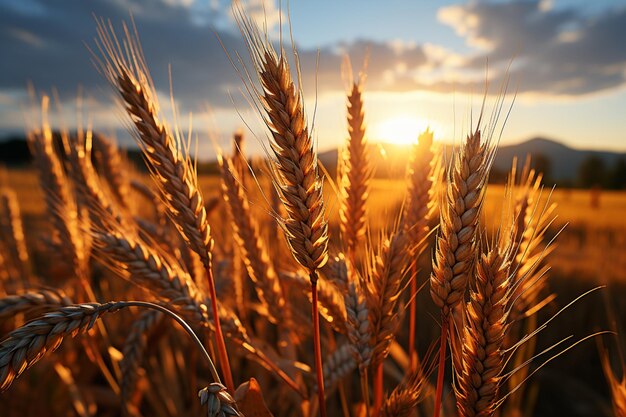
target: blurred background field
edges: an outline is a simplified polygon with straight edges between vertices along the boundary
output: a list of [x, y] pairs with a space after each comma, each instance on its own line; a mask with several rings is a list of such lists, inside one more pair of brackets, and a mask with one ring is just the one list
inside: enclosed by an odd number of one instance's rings
[[[626, 191], [614, 191], [552, 188], [546, 184], [543, 193], [544, 197], [557, 204], [556, 219], [551, 228], [551, 237], [562, 229], [551, 259], [553, 273], [600, 284], [626, 282]], [[16, 190], [22, 212], [26, 219], [26, 227], [33, 233], [27, 233], [27, 238], [36, 236], [37, 226], [45, 209], [35, 170], [27, 168], [5, 170], [1, 181]], [[401, 207], [405, 183], [402, 179], [375, 179], [372, 183], [371, 198], [368, 202], [371, 217], [372, 235], [376, 234], [382, 228], [390, 225], [389, 219], [397, 218]], [[493, 228], [499, 225], [501, 205], [504, 200], [504, 185], [490, 184], [486, 200], [485, 217], [487, 224]], [[209, 198], [221, 196], [218, 176], [204, 175], [200, 177], [200, 185]], [[333, 187], [328, 182], [325, 190], [330, 209], [329, 213], [332, 224], [336, 225], [338, 213], [337, 197], [333, 193]], [[251, 193], [258, 193], [252, 203], [262, 214], [268, 203], [258, 190], [252, 189]]]

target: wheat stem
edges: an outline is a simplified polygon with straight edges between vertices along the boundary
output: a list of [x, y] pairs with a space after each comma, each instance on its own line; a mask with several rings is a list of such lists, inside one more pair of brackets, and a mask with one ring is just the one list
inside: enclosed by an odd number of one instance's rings
[[374, 411], [373, 415], [376, 417], [380, 416], [380, 412], [383, 402], [383, 375], [384, 377], [383, 368], [383, 362], [382, 360], [377, 363], [375, 370], [374, 389]]
[[441, 333], [440, 340], [439, 354], [438, 369], [436, 391], [435, 395], [434, 412], [433, 417], [439, 417], [441, 409], [443, 392], [443, 388], [445, 369], [445, 363], [447, 347], [448, 325], [448, 316], [442, 313]]
[[315, 358], [315, 367], [316, 373], [318, 398], [320, 413], [320, 417], [326, 417], [325, 397], [324, 386], [324, 381], [322, 360], [321, 343], [318, 306], [318, 297], [317, 286], [318, 276], [316, 270], [310, 270], [310, 277], [312, 296], [312, 311], [314, 352]]
[[220, 323], [219, 312], [217, 302], [217, 296], [214, 283], [212, 268], [207, 265], [206, 272], [209, 283], [208, 288], [209, 292], [209, 296], [211, 303], [213, 316], [213, 320], [215, 327], [215, 331], [219, 361], [225, 381], [226, 386], [231, 393], [235, 392], [234, 384], [228, 356]]

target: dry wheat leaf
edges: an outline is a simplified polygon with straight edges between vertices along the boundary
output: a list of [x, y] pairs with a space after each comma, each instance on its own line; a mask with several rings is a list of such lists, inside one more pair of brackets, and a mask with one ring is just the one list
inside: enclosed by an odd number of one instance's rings
[[259, 385], [256, 379], [252, 378], [247, 382], [241, 384], [237, 389], [234, 396], [239, 410], [247, 417], [274, 417], [268, 409], [266, 405]]

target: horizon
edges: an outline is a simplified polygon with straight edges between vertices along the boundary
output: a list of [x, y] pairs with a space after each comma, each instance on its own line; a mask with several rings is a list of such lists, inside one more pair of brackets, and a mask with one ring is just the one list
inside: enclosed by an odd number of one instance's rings
[[[465, 136], [472, 114], [477, 115], [483, 98], [485, 79], [489, 82], [486, 115], [498, 103], [497, 88], [510, 76], [509, 90], [502, 105], [504, 115], [514, 99], [515, 103], [503, 129], [501, 145], [511, 145], [538, 137], [557, 141], [575, 149], [626, 152], [626, 120], [619, 111], [626, 106], [626, 49], [619, 42], [626, 34], [626, 5], [603, 0], [589, 4], [580, 0], [446, 1], [435, 4], [417, 4], [400, 0], [363, 7], [361, 24], [350, 18], [357, 3], [351, 0], [338, 4], [325, 0], [314, 5], [293, 0], [289, 5], [290, 23], [302, 63], [304, 98], [310, 125], [315, 124], [313, 135], [321, 151], [340, 147], [347, 135], [345, 123], [345, 86], [341, 66], [344, 53], [352, 59], [351, 75], [356, 77], [365, 59], [369, 55], [364, 97], [368, 138], [373, 142], [411, 143], [427, 125], [434, 129], [435, 139], [453, 144]], [[190, 112], [202, 159], [210, 159], [214, 153], [212, 141], [228, 149], [233, 131], [250, 126], [247, 145], [251, 154], [261, 154], [266, 130], [239, 92], [243, 87], [216, 38], [217, 34], [229, 53], [243, 52], [240, 36], [231, 16], [228, 1], [174, 0], [127, 0], [111, 3], [104, 0], [64, 2], [55, 9], [52, 2], [0, 0], [1, 41], [6, 47], [6, 64], [0, 71], [0, 133], [23, 134], [29, 125], [27, 81], [32, 81], [39, 94], [56, 87], [64, 112], [50, 115], [53, 126], [77, 126], [76, 90], [83, 91], [83, 119], [92, 122], [96, 130], [113, 135], [126, 147], [131, 141], [104, 79], [95, 71], [84, 43], [92, 47], [96, 31], [91, 13], [111, 20], [118, 31], [131, 10], [154, 79], [165, 119], [172, 120], [172, 107], [169, 101], [169, 66], [180, 127], [186, 132]], [[288, 35], [286, 3], [279, 14], [278, 2], [249, 0], [244, 5], [259, 21], [266, 20], [270, 32], [277, 41], [282, 18], [284, 37]]]

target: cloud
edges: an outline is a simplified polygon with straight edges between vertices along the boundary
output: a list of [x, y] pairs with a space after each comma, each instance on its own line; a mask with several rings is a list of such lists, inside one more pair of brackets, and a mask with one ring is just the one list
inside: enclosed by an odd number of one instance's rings
[[[238, 96], [242, 83], [228, 59], [224, 48], [234, 57], [235, 51], [246, 56], [246, 48], [230, 15], [229, 2], [211, 3], [188, 0], [97, 0], [90, 1], [73, 0], [68, 7], [67, 0], [29, 1], [23, 4], [15, 1], [0, 3], [0, 42], [3, 46], [3, 64], [0, 68], [0, 90], [21, 89], [31, 80], [37, 89], [57, 88], [63, 100], [73, 99], [79, 85], [88, 94], [107, 100], [110, 94], [105, 81], [97, 72], [91, 62], [91, 56], [85, 44], [94, 47], [95, 25], [93, 15], [109, 19], [120, 32], [122, 20], [128, 21], [130, 11], [138, 29], [146, 59], [157, 88], [165, 93], [169, 92], [169, 69], [170, 65], [175, 95], [185, 104], [187, 110], [202, 108], [206, 102], [218, 107], [232, 107], [229, 91]], [[370, 87], [376, 89], [400, 89], [399, 81], [409, 71], [424, 64], [426, 59], [421, 47], [413, 44], [398, 42], [392, 44], [364, 40], [346, 44], [338, 44], [315, 50], [299, 50], [302, 63], [304, 88], [311, 93], [316, 86], [320, 93], [342, 88], [340, 68], [344, 54], [351, 56], [357, 69], [365, 59], [366, 53], [370, 56], [368, 70], [371, 82]], [[279, 14], [275, 4], [256, 0], [249, 0], [243, 5], [261, 25], [266, 21], [270, 31], [276, 32]]]
[[[623, 41], [626, 37], [626, 7], [606, 11], [601, 14], [590, 16], [573, 9], [554, 9], [548, 2], [536, 0], [517, 0], [512, 2], [475, 2], [447, 7], [440, 10], [438, 16], [441, 21], [450, 25], [465, 39], [468, 45], [477, 48], [480, 52], [467, 55], [461, 68], [465, 70], [485, 68], [487, 60], [494, 69], [498, 79], [502, 79], [505, 68], [513, 61], [513, 65], [510, 71], [511, 78], [519, 83], [519, 93], [529, 92], [550, 95], [577, 96], [618, 87], [626, 83], [626, 50], [623, 46]], [[455, 84], [457, 90], [473, 89], [477, 87], [477, 82]], [[451, 83], [441, 80], [434, 88], [441, 90], [451, 87]]]
[[[512, 59], [509, 75], [518, 85], [518, 92], [556, 96], [576, 96], [615, 88], [625, 84], [626, 50], [621, 43], [626, 37], [626, 8], [610, 10], [600, 14], [588, 15], [574, 9], [552, 8], [549, 2], [536, 0], [516, 0], [511, 2], [473, 2], [442, 8], [438, 15], [442, 22], [452, 26], [469, 46], [469, 51], [458, 52], [434, 43], [425, 44], [403, 41], [388, 42], [365, 39], [323, 46], [319, 49], [299, 49], [299, 55], [303, 70], [303, 88], [307, 96], [342, 91], [344, 87], [340, 69], [344, 55], [350, 56], [355, 70], [360, 69], [367, 56], [367, 91], [396, 92], [407, 91], [464, 92], [483, 93], [487, 59], [492, 86], [501, 82]], [[243, 84], [227, 58], [222, 46], [232, 54], [247, 55], [239, 33], [232, 19], [229, 0], [45, 0], [3, 0], [0, 4], [0, 42], [3, 46], [3, 61], [0, 67], [0, 96], [22, 97], [28, 80], [37, 88], [47, 90], [55, 86], [66, 103], [73, 99], [79, 86], [89, 95], [108, 104], [112, 92], [92, 64], [85, 43], [92, 46], [95, 33], [94, 15], [110, 19], [119, 30], [121, 20], [129, 21], [129, 10], [133, 14], [151, 73], [161, 95], [169, 95], [170, 65], [175, 96], [182, 107], [180, 113], [203, 110], [208, 102], [215, 109], [233, 109], [229, 93], [238, 99]], [[266, 20], [271, 34], [277, 32], [280, 15], [275, 2], [265, 1], [266, 19], [262, 0], [247, 0], [244, 5], [258, 20]], [[6, 125], [8, 114], [14, 115], [16, 109], [0, 102], [0, 125]], [[241, 99], [237, 106], [244, 110], [248, 105]]]

